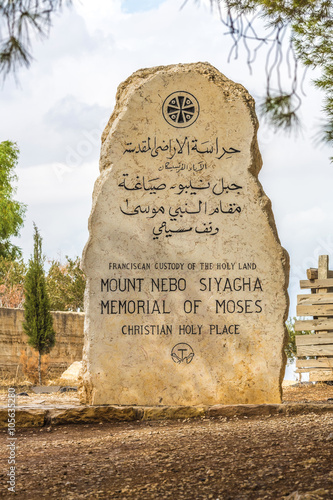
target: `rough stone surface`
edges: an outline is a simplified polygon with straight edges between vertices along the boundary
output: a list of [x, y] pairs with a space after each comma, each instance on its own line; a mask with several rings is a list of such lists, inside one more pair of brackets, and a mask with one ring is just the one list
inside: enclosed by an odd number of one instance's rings
[[181, 406], [171, 406], [167, 407], [152, 407], [144, 408], [142, 420], [153, 420], [176, 419], [181, 419], [201, 417], [205, 416], [205, 407], [195, 407], [191, 406], [187, 407]]
[[[21, 409], [15, 412], [15, 427], [21, 428], [28, 427], [40, 427], [44, 425], [44, 422], [46, 413], [46, 409]], [[8, 409], [0, 408], [0, 428], [8, 428]]]
[[91, 423], [103, 421], [103, 422], [116, 421], [130, 421], [137, 420], [137, 414], [135, 408], [131, 407], [122, 407], [107, 406], [103, 407], [86, 407], [78, 408], [56, 409], [49, 409], [46, 418], [46, 424], [59, 425], [71, 423]]
[[60, 382], [69, 383], [75, 384], [78, 383], [79, 377], [80, 372], [82, 368], [82, 362], [80, 361], [75, 361], [75, 362], [71, 364], [65, 372], [63, 372], [59, 380]]
[[[46, 425], [89, 424], [104, 422], [119, 422], [191, 419], [196, 418], [223, 418], [227, 419], [238, 418], [260, 418], [272, 416], [287, 417], [310, 414], [317, 415], [327, 415], [329, 419], [333, 413], [333, 405], [325, 403], [288, 403], [290, 404], [262, 405], [218, 405], [203, 407], [189, 406], [148, 407], [126, 406], [90, 406], [34, 409], [36, 408], [24, 408], [16, 409], [15, 415], [16, 421], [14, 426], [18, 428], [33, 427], [42, 427]], [[8, 408], [0, 408], [0, 428], [7, 429], [8, 425]], [[331, 433], [326, 440], [332, 441]]]
[[288, 255], [280, 245], [269, 200], [263, 191], [258, 176], [262, 163], [256, 136], [258, 124], [253, 100], [244, 87], [229, 80], [207, 62], [156, 68], [138, 71], [119, 87], [115, 110], [103, 134], [99, 177], [96, 182], [89, 225], [90, 236], [84, 252], [83, 263], [87, 278], [84, 357], [80, 391], [81, 401], [90, 404], [193, 405], [280, 403], [285, 363], [284, 345], [286, 340], [285, 322], [288, 308], [287, 292], [289, 265]]

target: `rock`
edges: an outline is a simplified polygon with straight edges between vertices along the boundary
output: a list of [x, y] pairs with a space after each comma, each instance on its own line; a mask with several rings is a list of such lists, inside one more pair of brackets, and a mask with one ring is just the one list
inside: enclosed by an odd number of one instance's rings
[[79, 375], [82, 368], [82, 361], [76, 361], [70, 365], [62, 374], [59, 380], [62, 383], [66, 384], [70, 383], [72, 385], [77, 384], [79, 380]]
[[144, 408], [143, 416], [143, 420], [154, 420], [175, 419], [179, 419], [199, 417], [203, 417], [205, 414], [205, 408], [203, 407], [187, 406], [189, 407], [181, 406], [171, 406], [167, 407], [152, 407]]
[[95, 184], [89, 227], [89, 238], [84, 251], [82, 264], [87, 277], [85, 338], [80, 402], [97, 405], [103, 404], [193, 406], [199, 405], [280, 403], [286, 357], [283, 349], [287, 339], [285, 323], [288, 311], [289, 257], [280, 244], [270, 203], [258, 179], [262, 163], [257, 141], [258, 122], [253, 99], [243, 86], [230, 80], [208, 63], [184, 64], [140, 70], [129, 77], [118, 89], [116, 107], [103, 133], [100, 160], [100, 175]]
[[[30, 427], [40, 427], [44, 425], [45, 416], [46, 414], [46, 410], [27, 409], [25, 410], [21, 409], [15, 411], [15, 428]], [[8, 409], [0, 409], [0, 428], [8, 428]]]
[[[328, 414], [333, 412], [333, 405], [315, 404], [252, 405], [218, 405], [209, 407], [201, 406], [166, 406], [148, 407], [126, 406], [71, 406], [63, 408], [50, 408], [49, 402], [46, 409], [39, 409], [23, 407], [16, 407], [15, 415], [16, 427], [39, 427], [45, 425], [83, 424], [119, 421], [125, 421], [146, 420], [148, 425], [150, 420], [181, 420], [186, 423], [192, 418], [211, 418], [226, 419], [261, 418], [273, 415], [280, 417], [288, 415], [307, 414]], [[0, 427], [7, 428], [8, 424], [8, 408], [3, 406], [0, 410]], [[309, 459], [304, 465], [310, 467], [313, 459]], [[37, 405], [43, 405], [46, 401], [38, 401]]]
[[76, 424], [89, 423], [98, 423], [101, 421], [105, 422], [116, 421], [132, 421], [137, 419], [137, 413], [135, 408], [131, 407], [120, 407], [110, 406], [88, 407], [86, 406], [81, 408], [56, 409], [48, 410], [46, 421], [47, 425], [58, 425], [74, 423]]
[[59, 390], [60, 393], [71, 392], [76, 392], [78, 390], [77, 387], [61, 387]]
[[18, 393], [17, 396], [29, 396], [29, 394], [25, 392], [20, 392], [22, 393]]

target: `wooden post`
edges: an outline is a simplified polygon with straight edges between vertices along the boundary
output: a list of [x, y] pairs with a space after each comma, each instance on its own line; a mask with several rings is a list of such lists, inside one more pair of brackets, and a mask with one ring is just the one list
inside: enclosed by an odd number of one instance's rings
[[[309, 381], [326, 381], [333, 380], [333, 271], [328, 269], [329, 265], [329, 259], [328, 255], [320, 255], [318, 261], [318, 269], [311, 268], [307, 270], [307, 276], [308, 280], [300, 280], [300, 287], [311, 289], [310, 295], [298, 295], [297, 315], [302, 316], [313, 316], [313, 320], [299, 320], [295, 322], [295, 330], [315, 330], [315, 335], [296, 336], [297, 354], [296, 364], [298, 373], [309, 372]], [[309, 356], [314, 357], [311, 359], [303, 359]]]
[[[328, 255], [320, 255], [318, 261], [318, 279], [327, 279], [328, 277], [329, 257]], [[327, 289], [325, 289], [324, 292], [327, 292]]]
[[[329, 260], [329, 256], [327, 255], [320, 255], [318, 259], [318, 279], [327, 279], [328, 277]], [[317, 289], [317, 293], [327, 293], [328, 289], [326, 288], [324, 289]], [[328, 331], [327, 330], [320, 332], [323, 333], [328, 333]]]

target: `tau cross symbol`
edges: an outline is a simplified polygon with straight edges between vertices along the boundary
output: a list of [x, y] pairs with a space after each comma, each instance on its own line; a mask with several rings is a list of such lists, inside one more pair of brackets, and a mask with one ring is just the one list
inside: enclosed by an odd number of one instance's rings
[[194, 352], [192, 348], [189, 344], [185, 343], [177, 343], [173, 348], [171, 354], [172, 359], [175, 363], [180, 364], [184, 362], [187, 364], [191, 363], [192, 360], [194, 356]]

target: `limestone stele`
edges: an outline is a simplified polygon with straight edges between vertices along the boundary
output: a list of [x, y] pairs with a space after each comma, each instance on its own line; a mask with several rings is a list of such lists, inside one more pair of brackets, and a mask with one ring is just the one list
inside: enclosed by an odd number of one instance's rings
[[270, 202], [257, 179], [262, 163], [257, 143], [257, 121], [253, 100], [244, 87], [231, 81], [206, 62], [140, 70], [119, 86], [115, 108], [102, 136], [100, 175], [95, 184], [89, 227], [89, 239], [84, 250], [83, 265], [87, 278], [84, 356], [80, 393], [82, 402], [92, 404], [183, 405], [255, 403], [280, 403], [285, 363], [286, 321], [288, 306], [287, 292], [289, 264], [288, 253], [280, 246]]

